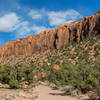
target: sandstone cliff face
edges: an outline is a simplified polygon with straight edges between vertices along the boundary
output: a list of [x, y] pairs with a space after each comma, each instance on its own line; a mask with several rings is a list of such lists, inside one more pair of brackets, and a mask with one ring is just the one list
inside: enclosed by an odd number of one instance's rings
[[44, 31], [37, 35], [33, 36], [28, 36], [27, 38], [23, 39], [17, 39], [14, 41], [5, 43], [0, 49], [0, 58], [7, 57], [13, 55], [25, 55], [27, 56], [32, 54], [38, 51], [43, 51], [47, 49], [52, 48], [58, 49], [62, 47], [63, 46], [64, 46], [69, 43], [72, 43], [74, 41], [78, 41], [83, 40], [83, 37], [89, 37], [93, 35], [91, 34], [99, 34], [100, 32], [100, 12], [99, 12], [95, 14], [78, 21], [67, 24], [64, 24], [60, 26], [57, 28], [50, 30], [48, 30]]

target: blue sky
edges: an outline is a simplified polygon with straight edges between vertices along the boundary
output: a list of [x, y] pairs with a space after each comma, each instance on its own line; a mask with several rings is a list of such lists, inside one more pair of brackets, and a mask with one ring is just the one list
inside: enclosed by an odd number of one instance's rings
[[0, 46], [1, 46], [6, 42], [14, 40], [17, 38], [24, 38], [28, 36], [28, 35], [32, 35], [37, 34], [42, 31], [47, 29], [51, 29], [56, 27], [62, 24], [67, 23], [78, 20], [85, 17], [95, 13], [100, 10], [100, 0], [0, 0]]

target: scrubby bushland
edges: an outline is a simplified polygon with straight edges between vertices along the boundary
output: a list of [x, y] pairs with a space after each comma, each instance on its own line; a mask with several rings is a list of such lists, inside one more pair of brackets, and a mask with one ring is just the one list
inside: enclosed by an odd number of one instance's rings
[[[28, 82], [28, 84], [35, 82], [33, 81], [39, 81], [37, 80], [43, 81], [47, 80], [48, 81], [51, 83], [53, 83], [58, 86], [63, 86], [68, 85], [72, 86], [77, 89], [78, 89], [84, 93], [90, 90], [96, 89], [97, 88], [97, 91], [100, 91], [100, 89], [98, 87], [100, 87], [100, 60], [92, 62], [91, 61], [83, 62], [82, 62], [75, 64], [70, 63], [67, 59], [65, 59], [62, 64], [59, 64], [60, 68], [61, 69], [57, 70], [52, 67], [53, 63], [53, 61], [51, 65], [45, 65], [41, 67], [35, 64], [30, 64], [29, 66], [19, 65], [12, 66], [8, 65], [0, 65], [0, 82], [6, 84], [10, 84], [8, 85], [12, 88], [18, 88], [19, 84], [24, 81]], [[43, 71], [44, 72], [45, 70], [46, 76], [44, 77], [39, 77], [39, 79], [35, 79], [34, 77], [39, 75], [37, 74]], [[97, 92], [97, 95], [100, 96], [99, 92]]]
[[48, 81], [52, 82], [57, 85], [69, 85], [73, 86], [73, 87], [78, 89], [82, 91], [82, 92], [86, 92], [95, 88], [99, 86], [100, 84], [100, 62], [93, 62], [95, 63], [91, 62], [87, 63], [87, 64], [82, 62], [79, 64], [74, 65], [70, 63], [67, 61], [65, 61], [61, 66], [61, 70], [58, 71], [52, 68], [49, 69], [47, 73], [47, 77]]
[[34, 64], [32, 64], [28, 66], [25, 66], [20, 64], [18, 65], [13, 66], [7, 65], [0, 65], [0, 82], [4, 84], [10, 84], [8, 85], [12, 88], [18, 88], [18, 87], [20, 83], [25, 81], [29, 84], [33, 82], [34, 82], [34, 77], [35, 73], [33, 73], [33, 72], [36, 67], [36, 65]]
[[[100, 36], [96, 36], [98, 37], [93, 37], [80, 42], [71, 44], [72, 45], [68, 45], [65, 47], [60, 48], [62, 49], [56, 50], [51, 49], [49, 53], [44, 53], [46, 54], [40, 57], [42, 58], [44, 58], [46, 55], [45, 60], [42, 61], [37, 63], [38, 64], [31, 63], [27, 65], [18, 64], [13, 66], [7, 65], [0, 65], [0, 82], [8, 84], [13, 88], [17, 88], [20, 83], [25, 81], [29, 83], [27, 84], [30, 84], [36, 81], [44, 81], [46, 80], [50, 82], [51, 83], [53, 83], [58, 86], [70, 85], [77, 89], [78, 89], [84, 93], [90, 90], [98, 89], [96, 90], [99, 91], [100, 83], [100, 45], [99, 47], [100, 41]], [[53, 65], [56, 64], [60, 67], [60, 70], [57, 70], [53, 68]], [[100, 95], [98, 93], [97, 91], [97, 95]], [[37, 62], [39, 58], [39, 57], [38, 57]]]
[[74, 87], [79, 89], [83, 92], [85, 92], [92, 89], [96, 87], [100, 84], [100, 71], [99, 73], [100, 69], [100, 66], [95, 66], [95, 62], [94, 64], [92, 63], [87, 63], [89, 64], [84, 63], [80, 63], [80, 64], [75, 65], [77, 66], [72, 66], [68, 67], [68, 64], [66, 64], [64, 65], [66, 69], [67, 73], [67, 78], [68, 82], [66, 82], [70, 85], [74, 86]]

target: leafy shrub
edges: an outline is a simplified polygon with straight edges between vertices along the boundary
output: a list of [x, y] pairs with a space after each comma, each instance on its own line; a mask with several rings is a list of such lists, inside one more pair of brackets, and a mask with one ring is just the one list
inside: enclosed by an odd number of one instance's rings
[[73, 86], [73, 87], [78, 89], [85, 93], [86, 92], [92, 89], [97, 87], [100, 83], [100, 66], [99, 62], [93, 62], [95, 63], [89, 62], [83, 63], [83, 62], [79, 64], [75, 65], [72, 64], [66, 60], [66, 62], [65, 60], [61, 67], [61, 70], [58, 71], [54, 69], [51, 66], [47, 72], [47, 80], [50, 82], [54, 83], [56, 85], [69, 85]]
[[66, 81], [65, 72], [60, 70], [58, 71], [52, 68], [48, 71], [50, 72], [47, 72], [47, 78], [49, 82], [52, 82], [56, 85], [65, 85], [65, 79]]
[[8, 84], [10, 79], [11, 79], [10, 72], [10, 67], [11, 66], [7, 65], [2, 66], [4, 65], [0, 65], [0, 80], [3, 84], [4, 83]]
[[25, 79], [25, 75], [26, 76], [24, 72], [20, 71], [19, 73], [18, 71], [18, 75], [17, 78], [18, 76], [18, 81], [22, 81], [20, 80], [24, 77]]
[[18, 80], [10, 80], [9, 83], [10, 87], [13, 88], [18, 88], [19, 84]]

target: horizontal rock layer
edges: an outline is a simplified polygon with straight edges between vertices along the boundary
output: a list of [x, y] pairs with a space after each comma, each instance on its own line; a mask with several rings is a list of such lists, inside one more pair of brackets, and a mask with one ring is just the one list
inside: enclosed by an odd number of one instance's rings
[[64, 24], [60, 26], [57, 28], [50, 30], [48, 30], [44, 31], [37, 35], [33, 36], [28, 36], [27, 38], [23, 39], [17, 39], [14, 41], [8, 42], [3, 45], [0, 49], [0, 58], [9, 57], [7, 56], [16, 55], [24, 55], [28, 56], [38, 51], [42, 51], [46, 50], [50, 48], [58, 49], [61, 48], [61, 47], [73, 42], [73, 41], [77, 42], [81, 40], [83, 40], [84, 37], [89, 37], [94, 35], [92, 34], [99, 34], [100, 32], [100, 12], [99, 12], [95, 14], [78, 21], [67, 24]]

